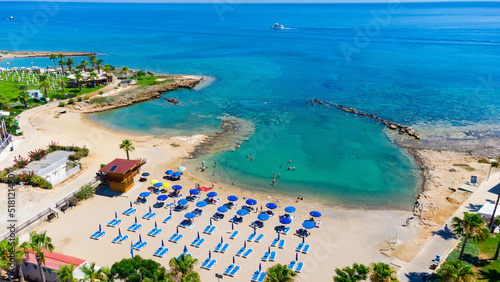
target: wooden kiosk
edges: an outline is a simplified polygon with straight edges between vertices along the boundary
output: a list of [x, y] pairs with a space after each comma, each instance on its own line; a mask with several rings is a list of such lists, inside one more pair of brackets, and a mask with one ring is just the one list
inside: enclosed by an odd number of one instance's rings
[[140, 160], [133, 160], [121, 159], [117, 158], [99, 170], [99, 172], [107, 174], [107, 177], [105, 178], [109, 183], [111, 191], [116, 192], [124, 193], [130, 190], [134, 185], [134, 177], [140, 173], [140, 167], [145, 163]]

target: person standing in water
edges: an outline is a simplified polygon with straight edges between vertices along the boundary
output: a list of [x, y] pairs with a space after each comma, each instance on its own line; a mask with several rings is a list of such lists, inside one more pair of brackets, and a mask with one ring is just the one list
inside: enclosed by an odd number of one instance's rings
[[275, 179], [275, 173], [273, 173], [273, 179]]
[[278, 178], [280, 178], [280, 173], [278, 173]]
[[217, 161], [215, 161], [215, 167], [217, 167]]
[[253, 157], [251, 157], [250, 160], [253, 161]]
[[275, 179], [273, 179], [272, 181], [273, 187], [275, 184]]

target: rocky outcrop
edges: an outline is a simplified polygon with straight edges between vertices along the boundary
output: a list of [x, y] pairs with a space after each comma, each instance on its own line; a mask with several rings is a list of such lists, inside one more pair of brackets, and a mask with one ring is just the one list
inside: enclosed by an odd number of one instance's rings
[[172, 104], [176, 105], [180, 102], [176, 99], [174, 98], [165, 98], [165, 102], [166, 101]]
[[322, 101], [318, 99], [311, 99], [307, 101], [306, 100], [306, 104], [310, 103], [312, 105], [321, 105], [329, 107], [334, 107], [343, 111], [349, 113], [364, 117], [368, 117], [387, 126], [390, 130], [397, 130], [401, 134], [405, 134], [418, 140], [422, 139], [419, 136], [412, 127], [406, 126], [383, 119], [373, 114], [365, 113], [357, 109], [326, 101]]

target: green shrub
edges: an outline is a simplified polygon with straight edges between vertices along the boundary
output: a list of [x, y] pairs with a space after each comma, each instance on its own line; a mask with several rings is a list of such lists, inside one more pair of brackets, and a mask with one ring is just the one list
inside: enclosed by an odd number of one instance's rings
[[68, 199], [68, 203], [69, 207], [73, 207], [77, 205], [78, 201], [76, 197], [72, 197]]
[[68, 102], [68, 105], [74, 105], [75, 103], [75, 102], [71, 97]]
[[95, 193], [95, 190], [91, 185], [87, 184], [83, 186], [82, 186], [80, 190], [75, 195], [76, 199], [79, 201], [81, 201], [94, 197]]
[[80, 95], [77, 100], [79, 102], [83, 101], [82, 100], [82, 97]]
[[458, 170], [451, 168], [453, 169], [449, 169], [449, 172], [456, 172]]
[[169, 144], [173, 147], [180, 147], [180, 145], [173, 143]]
[[105, 164], [101, 164], [100, 167], [101, 168], [105, 167], [107, 165]]
[[58, 107], [65, 107], [65, 103], [61, 101], [60, 100]]
[[463, 164], [455, 163], [457, 164], [453, 164], [453, 166], [463, 167], [465, 169], [470, 172], [475, 171], [475, 168], [474, 168], [467, 164]]
[[487, 164], [491, 164], [491, 163], [488, 159], [482, 158], [481, 157], [478, 161], [478, 163]]

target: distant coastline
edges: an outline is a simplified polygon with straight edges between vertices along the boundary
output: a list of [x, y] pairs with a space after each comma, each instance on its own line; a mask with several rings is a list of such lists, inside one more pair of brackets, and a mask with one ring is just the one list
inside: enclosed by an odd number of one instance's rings
[[3, 59], [8, 58], [37, 58], [50, 57], [51, 54], [57, 54], [57, 55], [61, 54], [68, 57], [72, 56], [77, 57], [93, 55], [97, 55], [97, 53], [93, 52], [78, 52], [56, 51], [10, 51], [0, 50], [0, 59], [3, 58]]

